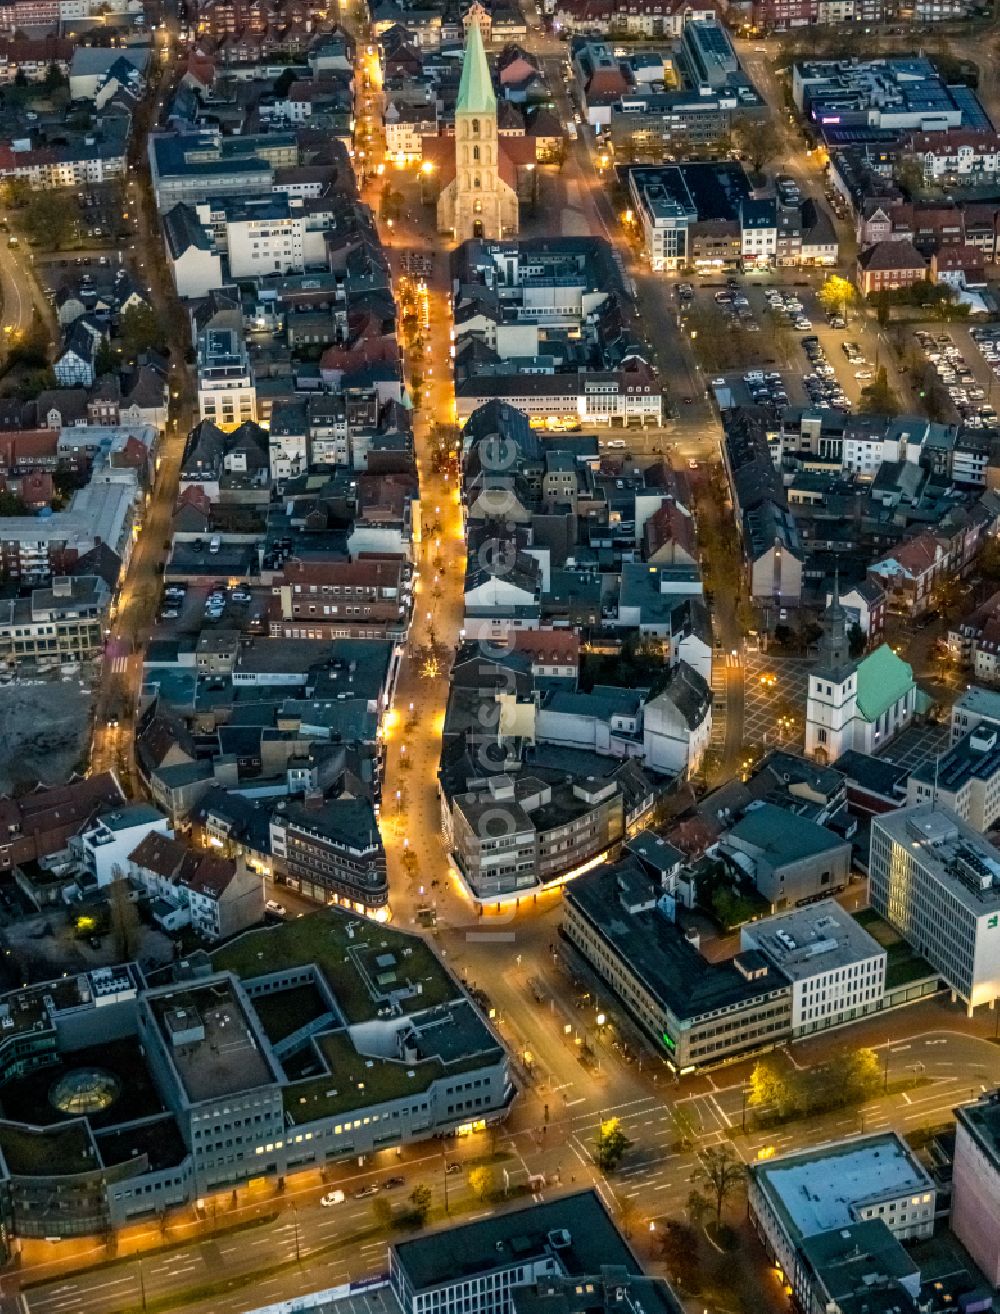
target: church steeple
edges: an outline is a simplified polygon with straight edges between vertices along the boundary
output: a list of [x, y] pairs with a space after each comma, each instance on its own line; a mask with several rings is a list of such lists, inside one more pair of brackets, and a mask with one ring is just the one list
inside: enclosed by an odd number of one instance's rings
[[469, 26], [459, 88], [455, 109], [456, 117], [463, 113], [490, 116], [496, 114], [497, 104], [479, 24], [473, 21]]
[[497, 102], [479, 23], [469, 22], [459, 90], [455, 108], [455, 178], [442, 193], [439, 203], [439, 229], [452, 231], [459, 242], [469, 239], [501, 240], [516, 235], [518, 228], [518, 203], [515, 171], [501, 149], [498, 127]]
[[839, 565], [835, 571], [835, 575], [831, 602], [821, 619], [822, 632], [818, 646], [818, 664], [821, 669], [832, 671], [845, 665], [849, 660], [849, 644], [847, 632], [847, 615], [840, 601], [839, 578]]

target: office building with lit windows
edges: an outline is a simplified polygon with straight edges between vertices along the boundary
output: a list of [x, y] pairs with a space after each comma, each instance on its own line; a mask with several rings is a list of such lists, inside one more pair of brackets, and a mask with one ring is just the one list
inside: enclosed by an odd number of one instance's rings
[[134, 963], [102, 969], [0, 995], [0, 1071], [5, 1087], [0, 1133], [0, 1236], [62, 1237], [89, 1235], [157, 1216], [204, 1196], [418, 1140], [470, 1132], [506, 1115], [514, 1093], [505, 1049], [475, 1005], [422, 938], [332, 908], [233, 938], [210, 957], [203, 953], [176, 966], [165, 983], [150, 986]]
[[561, 934], [596, 972], [673, 1068], [684, 1071], [773, 1045], [791, 1035], [792, 991], [788, 977], [757, 950], [742, 952], [729, 961], [709, 962], [687, 938], [673, 917], [674, 896], [633, 858], [614, 865], [604, 865], [579, 876], [565, 888]]
[[781, 1271], [799, 1308], [810, 1312], [828, 1309], [834, 1289], [842, 1296], [870, 1288], [877, 1272], [880, 1286], [894, 1285], [914, 1298], [920, 1286], [920, 1272], [907, 1255], [901, 1243], [931, 1238], [934, 1228], [936, 1188], [930, 1176], [897, 1132], [888, 1132], [852, 1138], [748, 1166], [748, 1204], [751, 1220], [767, 1253]]
[[790, 912], [748, 923], [741, 930], [741, 950], [758, 949], [792, 984], [792, 1031], [795, 1038], [853, 1021], [881, 1008], [885, 996], [886, 950], [834, 899], [825, 899]]
[[918, 954], [922, 955], [970, 1010], [1000, 998], [1000, 852], [949, 809], [932, 802], [872, 817], [869, 869], [870, 903], [901, 934]]

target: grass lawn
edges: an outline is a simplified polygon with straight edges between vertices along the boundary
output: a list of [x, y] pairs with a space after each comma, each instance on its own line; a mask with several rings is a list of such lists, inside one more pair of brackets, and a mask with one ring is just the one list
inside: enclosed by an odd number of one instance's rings
[[887, 949], [891, 946], [903, 942], [901, 937], [888, 922], [872, 909], [868, 908], [851, 914], [858, 924], [883, 947]]
[[[244, 981], [289, 966], [313, 963], [323, 972], [348, 1022], [357, 1023], [374, 1018], [389, 988], [420, 983], [422, 992], [400, 1002], [404, 1011], [413, 1012], [433, 1007], [458, 996], [459, 990], [424, 940], [330, 907], [271, 927], [248, 932], [212, 953], [215, 968], [232, 971]], [[374, 960], [389, 953], [396, 961], [391, 973], [384, 973]], [[382, 978], [382, 987], [375, 984], [376, 973]], [[354, 929], [350, 938], [347, 933], [348, 925]]]
[[886, 951], [886, 990], [893, 990], [901, 986], [935, 975], [934, 970], [927, 961], [913, 951], [907, 942], [876, 912], [870, 908], [851, 914], [854, 918]]
[[920, 956], [915, 953], [905, 941], [899, 940], [887, 948], [886, 979], [886, 990], [892, 990], [904, 985], [936, 974], [930, 964]]
[[330, 1069], [329, 1073], [286, 1087], [283, 1093], [285, 1110], [297, 1124], [358, 1109], [366, 1109], [383, 1102], [404, 1098], [426, 1091], [433, 1081], [447, 1072], [448, 1076], [479, 1068], [489, 1062], [489, 1054], [478, 1053], [446, 1067], [436, 1058], [410, 1063], [399, 1061], [373, 1059], [358, 1053], [348, 1035], [344, 1031], [324, 1033], [317, 1038], [317, 1044]]

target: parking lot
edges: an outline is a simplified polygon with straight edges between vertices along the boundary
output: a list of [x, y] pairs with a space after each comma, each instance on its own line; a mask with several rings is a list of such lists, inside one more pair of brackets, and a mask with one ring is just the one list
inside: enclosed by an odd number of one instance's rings
[[969, 331], [969, 337], [963, 342], [952, 332], [932, 333], [928, 331], [916, 331], [914, 336], [925, 361], [934, 369], [941, 390], [946, 394], [955, 417], [967, 428], [996, 432], [999, 426], [997, 414], [990, 401], [994, 377], [1000, 377], [1000, 329], [975, 327]]
[[269, 589], [252, 589], [247, 585], [230, 587], [223, 585], [185, 585], [171, 582], [167, 584], [158, 615], [153, 638], [165, 638], [197, 634], [203, 631], [234, 629], [249, 633], [266, 633], [266, 618], [269, 599]]
[[[50, 305], [55, 306], [58, 292], [64, 287], [79, 295], [85, 305], [97, 305], [102, 298], [112, 298], [116, 278], [124, 266], [124, 260], [120, 251], [107, 254], [95, 254], [83, 256], [65, 256], [35, 257], [35, 272], [43, 293]], [[128, 270], [133, 276], [132, 281], [142, 290], [147, 287], [142, 277], [136, 278], [133, 270]]]
[[[722, 315], [727, 328], [738, 333], [748, 358], [742, 369], [708, 370], [713, 385], [721, 378], [732, 391], [734, 404], [812, 405], [822, 408], [857, 409], [863, 391], [875, 375], [876, 329], [861, 316], [828, 315], [818, 300], [818, 290], [826, 276], [825, 271], [772, 270], [766, 273], [678, 284], [677, 297], [682, 323], [697, 324], [698, 316], [713, 308]], [[903, 383], [893, 370], [887, 345], [880, 358], [888, 368], [890, 385], [904, 396]], [[748, 374], [762, 372], [768, 387], [754, 398]], [[848, 342], [854, 347], [848, 359], [843, 349]]]

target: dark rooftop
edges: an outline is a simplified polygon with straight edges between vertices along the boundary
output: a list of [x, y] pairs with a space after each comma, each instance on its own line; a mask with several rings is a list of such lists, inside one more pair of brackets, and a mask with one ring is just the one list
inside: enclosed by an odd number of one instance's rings
[[613, 866], [603, 866], [581, 876], [565, 888], [565, 901], [575, 905], [619, 957], [625, 960], [651, 991], [677, 1019], [694, 1018], [787, 988], [786, 978], [773, 972], [750, 981], [730, 963], [710, 963], [684, 937], [683, 932], [657, 909], [629, 913], [619, 896], [619, 879], [642, 872], [635, 860]]
[[587, 1190], [552, 1201], [436, 1232], [396, 1245], [395, 1254], [415, 1293], [471, 1275], [484, 1273], [552, 1255], [570, 1276], [589, 1274], [608, 1266], [620, 1267], [629, 1275], [640, 1276], [641, 1269], [593, 1190]]

